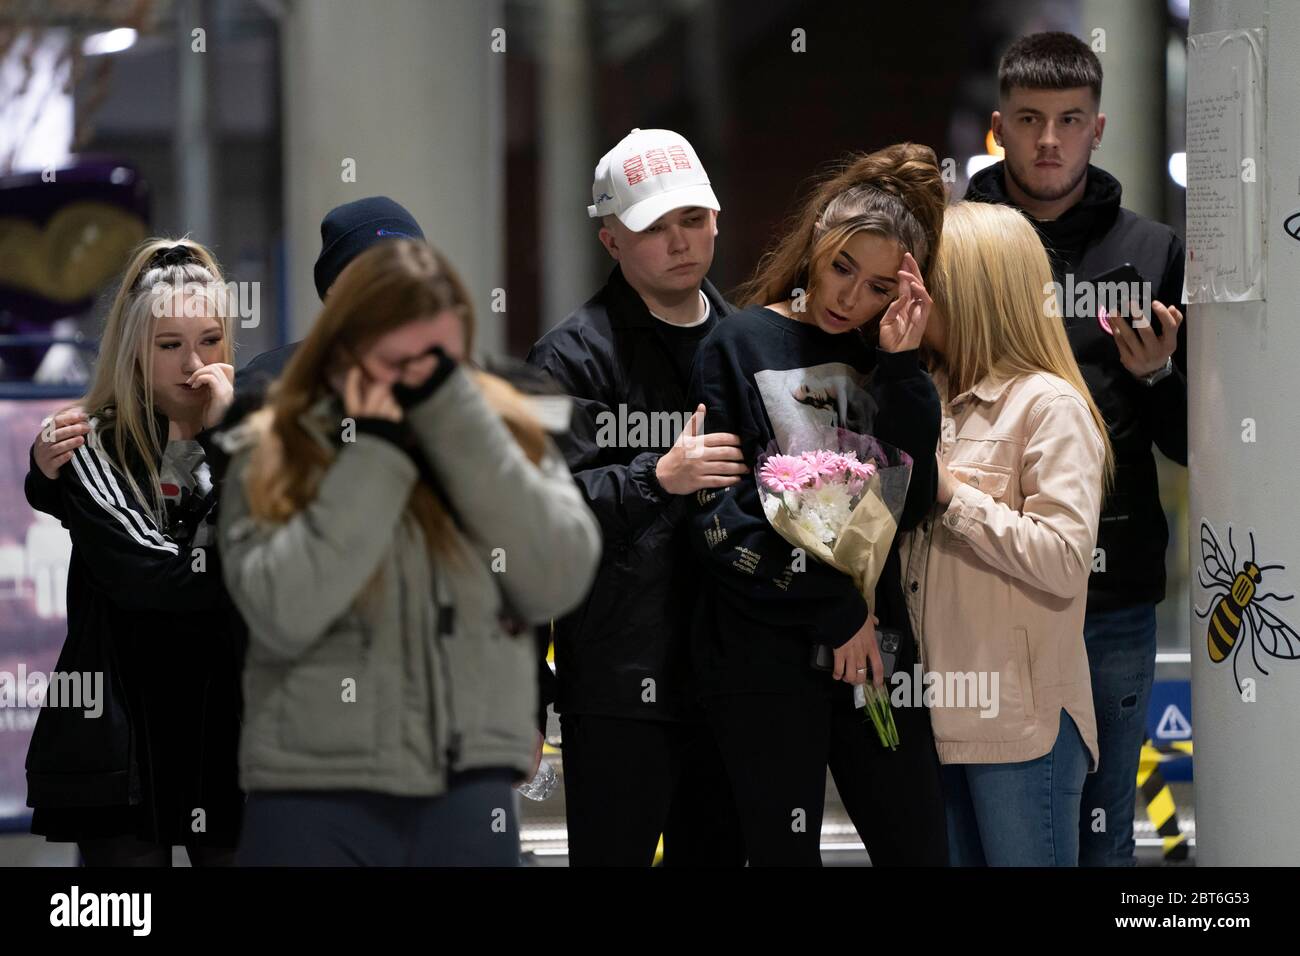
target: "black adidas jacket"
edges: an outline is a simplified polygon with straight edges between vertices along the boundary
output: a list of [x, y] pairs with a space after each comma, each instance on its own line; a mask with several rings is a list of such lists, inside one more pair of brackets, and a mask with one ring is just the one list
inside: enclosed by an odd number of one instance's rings
[[[584, 604], [555, 624], [555, 655], [558, 680], [557, 711], [664, 720], [691, 719], [695, 707], [690, 671], [690, 629], [698, 578], [685, 534], [685, 498], [663, 493], [655, 477], [656, 462], [671, 444], [633, 448], [603, 447], [597, 436], [603, 414], [618, 415], [621, 405], [628, 415], [688, 412], [687, 382], [680, 372], [658, 321], [616, 266], [602, 290], [534, 344], [527, 361], [549, 373], [559, 388], [574, 399], [570, 431], [556, 440], [602, 529], [604, 549], [596, 579]], [[702, 286], [712, 312], [721, 320], [733, 310], [707, 280]]]
[[[1168, 526], [1161, 502], [1153, 445], [1175, 463], [1187, 464], [1186, 321], [1180, 326], [1172, 376], [1148, 388], [1123, 367], [1115, 341], [1099, 325], [1095, 314], [1074, 316], [1074, 303], [1064, 296], [1062, 315], [1071, 346], [1085, 381], [1108, 426], [1116, 463], [1115, 485], [1101, 512], [1097, 547], [1105, 553], [1105, 571], [1094, 571], [1089, 580], [1088, 610], [1106, 610], [1162, 601], [1166, 590], [1165, 552], [1168, 545]], [[1050, 255], [1055, 280], [1064, 290], [1130, 262], [1151, 285], [1154, 299], [1166, 305], [1182, 303], [1184, 245], [1171, 229], [1121, 207], [1122, 187], [1114, 177], [1095, 166], [1089, 166], [1084, 197], [1055, 221], [1031, 220]], [[969, 184], [966, 200], [1014, 205], [1005, 191], [1002, 162], [980, 171]]]
[[[231, 847], [238, 832], [243, 799], [237, 785], [237, 748], [239, 731], [238, 642], [240, 623], [226, 595], [216, 548], [194, 550], [189, 545], [199, 524], [211, 521], [215, 495], [197, 501], [163, 528], [131, 495], [126, 480], [95, 441], [79, 447], [55, 483], [45, 481], [33, 464], [27, 487], [33, 506], [53, 511], [68, 529], [73, 544], [67, 582], [68, 634], [56, 665], [57, 673], [103, 673], [103, 715], [91, 719], [80, 709], [44, 706], [33, 731], [27, 759], [28, 804], [36, 810], [141, 805], [148, 823], [143, 837], [166, 843], [196, 841]], [[203, 808], [206, 833], [196, 837], [191, 828], [193, 809]], [[160, 441], [165, 445], [167, 420], [157, 417]], [[47, 500], [52, 486], [58, 501]], [[146, 481], [141, 467], [135, 480]]]

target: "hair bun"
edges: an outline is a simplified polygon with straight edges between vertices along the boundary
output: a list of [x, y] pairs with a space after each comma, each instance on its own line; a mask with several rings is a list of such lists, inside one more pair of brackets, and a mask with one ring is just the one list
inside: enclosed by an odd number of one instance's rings
[[943, 216], [947, 201], [947, 192], [935, 152], [931, 147], [916, 143], [905, 142], [892, 145], [857, 159], [848, 169], [847, 176], [850, 181], [869, 184], [895, 196], [904, 203], [921, 224], [930, 239], [930, 261], [937, 250], [943, 226]]
[[184, 244], [177, 244], [158, 251], [153, 258], [151, 264], [156, 267], [164, 267], [181, 266], [198, 261], [190, 247]]

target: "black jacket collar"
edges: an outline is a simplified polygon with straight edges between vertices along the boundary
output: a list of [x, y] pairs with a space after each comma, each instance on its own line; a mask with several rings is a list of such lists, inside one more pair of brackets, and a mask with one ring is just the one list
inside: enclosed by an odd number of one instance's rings
[[[628, 283], [621, 270], [621, 266], [615, 265], [607, 281], [604, 291], [606, 311], [612, 325], [626, 327], [654, 328], [657, 321], [635, 289]], [[710, 281], [706, 278], [700, 287], [712, 308], [721, 319], [734, 311]]]

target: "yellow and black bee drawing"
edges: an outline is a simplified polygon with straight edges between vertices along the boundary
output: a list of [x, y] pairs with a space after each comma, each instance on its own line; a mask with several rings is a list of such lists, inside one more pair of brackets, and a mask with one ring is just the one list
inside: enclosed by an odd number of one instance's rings
[[[1212, 593], [1205, 608], [1195, 607], [1198, 618], [1209, 616], [1207, 635], [1208, 654], [1212, 662], [1219, 665], [1231, 656], [1234, 676], [1239, 692], [1242, 688], [1237, 661], [1243, 644], [1250, 643], [1252, 661], [1262, 675], [1270, 672], [1260, 664], [1260, 654], [1280, 660], [1300, 660], [1300, 635], [1263, 604], [1267, 600], [1288, 601], [1294, 599], [1294, 594], [1257, 593], [1264, 571], [1285, 570], [1284, 564], [1257, 565], [1253, 532], [1249, 530], [1250, 558], [1237, 570], [1237, 556], [1229, 524], [1228, 537], [1231, 561], [1226, 558], [1210, 525], [1203, 519], [1200, 533], [1202, 565], [1198, 570], [1200, 585]], [[1239, 641], [1244, 631], [1246, 639]]]

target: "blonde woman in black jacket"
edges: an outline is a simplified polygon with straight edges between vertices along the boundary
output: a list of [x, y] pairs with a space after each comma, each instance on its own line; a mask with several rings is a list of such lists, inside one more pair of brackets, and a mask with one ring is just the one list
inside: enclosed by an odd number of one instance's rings
[[240, 824], [243, 799], [236, 782], [235, 757], [238, 735], [237, 622], [224, 590], [213, 542], [215, 494], [198, 434], [218, 423], [232, 399], [231, 337], [220, 272], [209, 251], [192, 241], [149, 240], [133, 256], [108, 317], [91, 390], [79, 403], [91, 417], [89, 434], [59, 473], [60, 508], [73, 545], [68, 578], [68, 633], [55, 672], [102, 684], [102, 699], [93, 707], [43, 706], [34, 729], [27, 758], [28, 805], [34, 808], [32, 830], [52, 841], [76, 842], [87, 865], [170, 865], [173, 845], [185, 845], [195, 865], [230, 863]]

